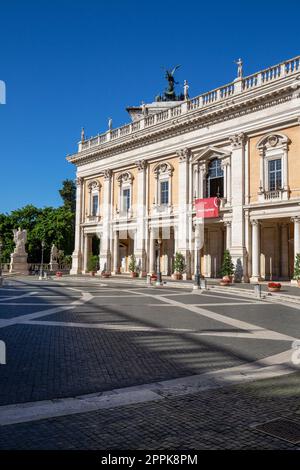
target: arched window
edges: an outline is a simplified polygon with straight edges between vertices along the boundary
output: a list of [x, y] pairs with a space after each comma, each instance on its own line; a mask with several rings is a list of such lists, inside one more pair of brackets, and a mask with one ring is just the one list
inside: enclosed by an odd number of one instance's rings
[[221, 160], [216, 158], [211, 160], [208, 166], [206, 192], [207, 197], [223, 197], [224, 193], [224, 175], [223, 170], [221, 166]]

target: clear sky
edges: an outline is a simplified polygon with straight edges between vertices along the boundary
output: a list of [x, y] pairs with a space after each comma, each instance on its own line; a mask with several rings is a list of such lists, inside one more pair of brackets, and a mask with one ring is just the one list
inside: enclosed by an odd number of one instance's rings
[[142, 100], [149, 102], [166, 87], [163, 68], [181, 64], [176, 76], [181, 85], [186, 78], [189, 83], [191, 97], [233, 80], [236, 75], [235, 59], [242, 57], [244, 61], [244, 73], [248, 74], [300, 54], [299, 33], [300, 2], [296, 0], [250, 0], [207, 1], [131, 0], [84, 0], [0, 0], [0, 79], [5, 81], [7, 89], [7, 105], [0, 105], [0, 212], [6, 212], [30, 203], [40, 206], [60, 204], [58, 189], [63, 178], [75, 178], [75, 167], [65, 161], [66, 154], [75, 152], [82, 125], [89, 136], [107, 130], [107, 118], [111, 116], [115, 127], [128, 122], [129, 118], [125, 110], [126, 106], [139, 104]]

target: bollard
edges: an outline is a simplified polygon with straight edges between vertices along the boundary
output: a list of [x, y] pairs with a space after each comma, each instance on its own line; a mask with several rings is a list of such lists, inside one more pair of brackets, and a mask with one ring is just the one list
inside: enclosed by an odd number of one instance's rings
[[147, 274], [147, 286], [151, 286], [151, 274]]
[[256, 297], [261, 298], [261, 285], [259, 284], [255, 284], [254, 287], [254, 292]]
[[207, 290], [207, 280], [204, 278], [200, 278], [200, 288], [203, 290]]

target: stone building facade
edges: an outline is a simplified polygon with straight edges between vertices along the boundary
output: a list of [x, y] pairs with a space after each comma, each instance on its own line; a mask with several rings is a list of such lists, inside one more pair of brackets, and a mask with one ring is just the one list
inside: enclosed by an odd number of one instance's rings
[[75, 244], [71, 274], [87, 273], [88, 257], [93, 253], [99, 254], [99, 272], [128, 272], [129, 256], [135, 254], [141, 275], [156, 270], [159, 240], [162, 273], [169, 276], [172, 272], [174, 254], [179, 251], [184, 255], [186, 264], [185, 278], [192, 278], [195, 272], [196, 248], [194, 199], [219, 196], [221, 201], [218, 218], [204, 220], [203, 239], [200, 250], [201, 272], [206, 277], [218, 277], [224, 249], [229, 249], [236, 267], [236, 276], [246, 282], [255, 282], [260, 279], [291, 279], [295, 254], [300, 252], [300, 58], [297, 57], [246, 77], [239, 72], [237, 78], [231, 83], [191, 99], [144, 105], [141, 113], [128, 124], [88, 139], [83, 134], [76, 153], [66, 158], [77, 167], [77, 198]]

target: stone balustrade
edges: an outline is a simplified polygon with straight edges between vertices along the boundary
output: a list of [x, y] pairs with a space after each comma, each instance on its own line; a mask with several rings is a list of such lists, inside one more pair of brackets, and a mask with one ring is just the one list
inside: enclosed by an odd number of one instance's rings
[[79, 143], [79, 152], [104, 144], [108, 142], [123, 138], [129, 135], [159, 124], [168, 120], [199, 109], [204, 107], [208, 107], [228, 98], [264, 85], [287, 76], [300, 72], [300, 56], [296, 57], [246, 77], [237, 79], [233, 82], [183, 102], [177, 106], [146, 116], [139, 120], [112, 130], [108, 130], [106, 133], [91, 138]]

